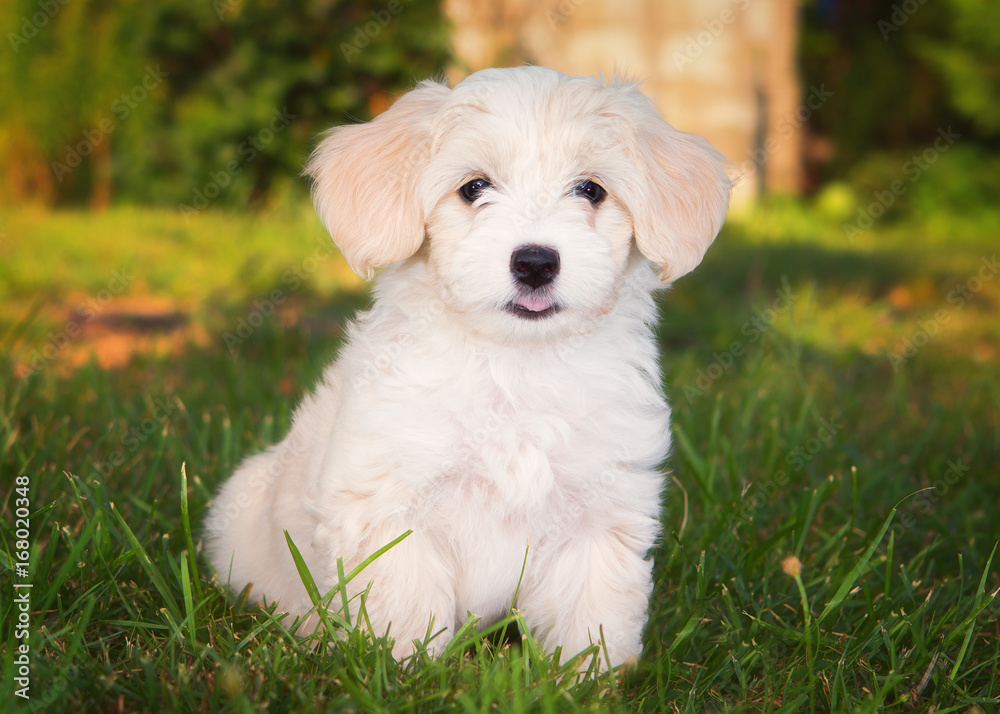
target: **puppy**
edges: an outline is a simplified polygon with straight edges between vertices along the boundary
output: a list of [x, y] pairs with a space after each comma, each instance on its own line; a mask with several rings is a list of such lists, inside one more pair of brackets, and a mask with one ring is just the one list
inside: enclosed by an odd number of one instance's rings
[[319, 215], [354, 271], [375, 278], [373, 306], [354, 320], [338, 359], [295, 413], [290, 433], [280, 444], [245, 461], [221, 489], [207, 517], [207, 555], [222, 579], [297, 615], [312, 608], [282, 532], [288, 531], [323, 593], [338, 584], [338, 557], [346, 572], [407, 530], [413, 533], [372, 562], [348, 587], [351, 598], [370, 587], [364, 604], [373, 631], [395, 637], [394, 655], [403, 658], [435, 631], [427, 650], [438, 652], [470, 613], [490, 624], [515, 607], [543, 646], [572, 655], [602, 639], [612, 667], [639, 653], [652, 584], [649, 551], [658, 536], [664, 460], [670, 447], [669, 408], [663, 396], [657, 348], [655, 290], [694, 269], [714, 239], [726, 215], [731, 185], [724, 158], [701, 137], [677, 131], [661, 119], [634, 85], [566, 75], [540, 67], [481, 70], [453, 88], [425, 81], [371, 123], [334, 129], [320, 143], [306, 168]]

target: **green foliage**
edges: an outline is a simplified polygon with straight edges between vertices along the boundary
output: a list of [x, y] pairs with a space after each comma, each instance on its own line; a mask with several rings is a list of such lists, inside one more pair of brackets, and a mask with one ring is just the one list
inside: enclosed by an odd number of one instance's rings
[[949, 42], [935, 42], [929, 39], [921, 49], [923, 54], [937, 70], [946, 85], [950, 103], [957, 112], [969, 119], [980, 135], [993, 138], [1000, 133], [1000, 5], [978, 0], [949, 0], [946, 4], [949, 14]]
[[[102, 121], [110, 121], [115, 115], [116, 103], [121, 93], [141, 78], [141, 64], [132, 60], [141, 53], [144, 4], [120, 3], [113, 6], [100, 0], [61, 3], [57, 1], [11, 0], [0, 17], [0, 28], [5, 39], [0, 67], [0, 160], [6, 167], [4, 180], [0, 181], [0, 197], [22, 200], [40, 197], [47, 202], [58, 196], [85, 195], [107, 188], [109, 165], [108, 146], [113, 137], [98, 129]], [[84, 131], [98, 131], [77, 171], [61, 174], [50, 169], [50, 162], [66, 162], [67, 146], [85, 141]], [[144, 119], [159, 99], [154, 95], [139, 118], [132, 121], [131, 131], [144, 131]]]
[[[170, 121], [163, 127], [163, 143], [170, 145], [184, 189], [175, 199], [193, 205], [196, 199], [194, 191], [212, 184], [214, 175], [235, 161], [240, 170], [228, 192], [240, 203], [255, 201], [270, 190], [274, 181], [293, 181], [304, 164], [303, 149], [313, 143], [315, 135], [331, 125], [371, 118], [369, 96], [410, 88], [416, 81], [442, 71], [446, 38], [436, 2], [369, 0], [365, 2], [323, 2], [308, 0], [279, 4], [248, 0], [218, 0], [213, 4], [176, 0], [158, 4], [157, 24], [174, 30], [154, 37], [150, 52], [171, 75]], [[273, 132], [276, 113], [290, 117], [290, 124]]]
[[0, 161], [14, 168], [0, 185], [8, 201], [37, 196], [47, 203], [85, 201], [104, 206], [110, 200], [168, 205], [188, 204], [244, 205], [302, 189], [297, 177], [314, 136], [331, 125], [370, 118], [373, 108], [384, 107], [390, 94], [408, 89], [415, 81], [440, 73], [446, 60], [447, 32], [436, 0], [300, 0], [279, 4], [265, 0], [167, 0], [150, 4], [125, 0], [81, 0], [68, 3], [15, 0], [0, 20], [4, 36], [15, 35], [10, 61], [0, 62]]
[[[341, 258], [330, 257], [234, 351], [223, 337], [316, 249], [302, 207], [248, 218], [210, 213], [188, 226], [174, 213], [114, 209], [95, 221], [90, 214], [12, 212], [14, 273], [35, 277], [0, 300], [0, 496], [0, 588], [8, 593], [14, 550], [12, 479], [25, 474], [31, 482], [31, 696], [48, 711], [691, 711], [882, 711], [994, 709], [999, 692], [1000, 638], [995, 513], [1000, 494], [998, 270], [990, 268], [1000, 216], [994, 209], [879, 222], [853, 244], [827, 216], [844, 203], [832, 198], [816, 209], [788, 201], [731, 221], [700, 268], [663, 296], [664, 384], [674, 407], [674, 449], [644, 655], [637, 671], [575, 679], [572, 663], [541, 654], [530, 638], [499, 646], [467, 626], [443, 659], [392, 660], [390, 644], [349, 626], [335, 641], [323, 634], [298, 639], [287, 616], [247, 605], [244, 595], [223, 592], [200, 553], [200, 525], [213, 492], [242, 457], [278, 440], [288, 429], [289, 410], [315, 382], [341, 340], [343, 323], [366, 296], [344, 291]], [[35, 376], [22, 380], [27, 359], [65, 319], [45, 311], [32, 315], [24, 297], [39, 291], [72, 305], [106, 285], [108, 266], [125, 263], [137, 277], [119, 301], [181, 291], [190, 335], [168, 354], [142, 350], [116, 370], [74, 360], [91, 338], [79, 337]], [[0, 702], [14, 710], [13, 602], [0, 602]], [[21, 243], [53, 245], [52, 260], [39, 267]], [[789, 554], [802, 562], [798, 581], [782, 571]], [[269, 240], [276, 243], [270, 259], [259, 253]], [[286, 246], [280, 235], [304, 234]], [[334, 591], [333, 613], [344, 604]], [[143, 234], [157, 238], [134, 248]]]
[[888, 152], [874, 152], [852, 168], [847, 177], [859, 204], [866, 205], [873, 201], [876, 194], [886, 195], [894, 181], [902, 182], [905, 191], [894, 197], [892, 205], [887, 208], [883, 220], [895, 221], [915, 218], [930, 221], [946, 215], [971, 215], [992, 211], [991, 205], [1000, 194], [1000, 155], [984, 153], [981, 148], [971, 145], [957, 144], [946, 152], [935, 155], [931, 150], [927, 153], [935, 161], [917, 175], [918, 163], [923, 157], [923, 150]]
[[812, 132], [831, 139], [836, 151], [823, 170], [823, 178], [842, 178], [874, 151], [901, 152], [930, 145], [941, 128], [951, 126], [963, 136], [963, 142], [995, 151], [1000, 118], [1000, 22], [997, 4], [971, 0], [948, 0], [944, 2], [847, 0], [835, 3], [815, 1], [804, 6], [800, 46], [802, 71], [806, 86], [823, 84], [834, 96], [809, 119]]

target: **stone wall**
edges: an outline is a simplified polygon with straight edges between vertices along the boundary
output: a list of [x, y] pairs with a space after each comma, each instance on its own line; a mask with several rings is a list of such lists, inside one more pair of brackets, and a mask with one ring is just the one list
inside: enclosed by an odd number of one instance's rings
[[619, 73], [644, 80], [643, 90], [653, 97], [664, 117], [678, 129], [703, 134], [744, 173], [733, 200], [742, 204], [765, 192], [796, 192], [800, 187], [803, 112], [795, 63], [797, 39], [797, 3], [790, 0], [494, 0], [444, 0], [444, 10], [454, 24], [453, 44], [459, 65], [452, 70], [453, 81], [480, 68], [528, 63], [548, 66], [569, 74]]

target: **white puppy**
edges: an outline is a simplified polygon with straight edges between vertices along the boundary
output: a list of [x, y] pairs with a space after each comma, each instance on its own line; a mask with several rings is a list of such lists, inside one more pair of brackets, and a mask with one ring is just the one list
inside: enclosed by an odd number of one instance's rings
[[290, 435], [274, 448], [246, 460], [218, 494], [207, 520], [209, 558], [223, 580], [300, 615], [312, 607], [282, 533], [287, 529], [323, 592], [338, 584], [338, 557], [347, 571], [409, 529], [413, 534], [377, 559], [351, 583], [351, 597], [372, 585], [365, 604], [373, 630], [394, 636], [396, 656], [408, 655], [433, 622], [430, 651], [438, 651], [470, 612], [489, 624], [516, 607], [541, 643], [573, 655], [602, 637], [613, 667], [639, 652], [652, 583], [649, 550], [658, 536], [663, 473], [658, 469], [670, 449], [669, 410], [662, 393], [656, 340], [654, 291], [695, 268], [722, 225], [731, 189], [724, 160], [703, 138], [677, 131], [662, 120], [636, 86], [526, 67], [480, 71], [452, 88], [425, 81], [371, 123], [333, 129], [308, 163], [318, 213], [351, 266], [364, 276], [383, 266], [374, 283], [374, 305], [351, 325], [347, 342], [315, 391], [296, 411]]

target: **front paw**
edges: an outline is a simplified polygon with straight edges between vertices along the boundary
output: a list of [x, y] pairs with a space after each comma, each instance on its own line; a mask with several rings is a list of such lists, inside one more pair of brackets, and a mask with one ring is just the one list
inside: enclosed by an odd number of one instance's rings
[[531, 630], [549, 651], [561, 646], [564, 655], [573, 656], [594, 644], [598, 644], [597, 656], [601, 669], [618, 667], [639, 656], [642, 650], [642, 633], [647, 617], [648, 599], [652, 589], [651, 561], [645, 560], [613, 537], [602, 541], [565, 544], [560, 554], [533, 572], [519, 600], [519, 605]]

